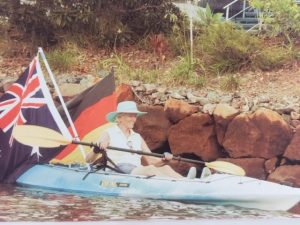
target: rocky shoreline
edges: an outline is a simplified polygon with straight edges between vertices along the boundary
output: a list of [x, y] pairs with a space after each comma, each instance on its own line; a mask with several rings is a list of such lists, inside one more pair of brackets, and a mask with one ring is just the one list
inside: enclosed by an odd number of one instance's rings
[[[291, 96], [280, 99], [273, 99], [263, 95], [251, 98], [238, 92], [230, 93], [223, 93], [217, 90], [194, 90], [182, 87], [176, 88], [170, 88], [154, 84], [143, 84], [138, 81], [133, 81], [129, 84], [120, 84], [116, 90], [119, 101], [126, 100], [134, 100], [138, 102], [140, 109], [149, 112], [146, 116], [140, 118], [136, 125], [136, 130], [142, 134], [151, 149], [158, 152], [169, 151], [176, 155], [188, 156], [206, 161], [223, 160], [229, 161], [241, 166], [245, 169], [248, 176], [261, 179], [265, 179], [291, 186], [300, 187], [300, 152], [298, 148], [300, 141], [300, 99], [296, 96]], [[57, 80], [66, 101], [70, 99], [99, 80], [91, 76], [60, 76]], [[0, 96], [16, 78], [1, 77]], [[172, 166], [180, 173], [185, 174], [190, 164], [171, 162]], [[50, 81], [48, 81], [49, 87], [53, 88]], [[56, 99], [54, 93], [52, 98]]]
[[[154, 84], [144, 84], [138, 81], [133, 81], [129, 84], [121, 84], [117, 86], [116, 91], [118, 101], [133, 100], [139, 103], [139, 109], [149, 113], [139, 118], [135, 128], [145, 139], [152, 151], [161, 153], [170, 150], [174, 155], [206, 161], [222, 160], [231, 162], [244, 168], [247, 176], [279, 183], [295, 187], [300, 187], [300, 101], [299, 96], [286, 96], [281, 99], [271, 98], [265, 95], [248, 96], [240, 92], [228, 93], [223, 93], [218, 90], [194, 90], [182, 87], [172, 88]], [[85, 76], [58, 76], [57, 81], [66, 102], [100, 80], [91, 75]], [[18, 77], [0, 76], [0, 97]], [[178, 172], [185, 175], [190, 167], [195, 165], [188, 163], [171, 161], [169, 164]], [[55, 102], [59, 105], [51, 82], [48, 78], [47, 82]], [[289, 211], [300, 214], [300, 203]], [[149, 159], [143, 158], [143, 164], [151, 163]], [[197, 166], [199, 177], [203, 166]]]

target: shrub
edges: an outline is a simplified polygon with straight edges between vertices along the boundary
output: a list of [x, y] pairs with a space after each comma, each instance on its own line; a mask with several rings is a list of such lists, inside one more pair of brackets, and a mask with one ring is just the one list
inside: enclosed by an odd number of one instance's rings
[[300, 6], [299, 8], [294, 0], [250, 0], [250, 4], [254, 7], [260, 10], [260, 16], [263, 24], [263, 28], [269, 33], [267, 34], [275, 35], [282, 34], [285, 36], [289, 43], [293, 43], [291, 38], [299, 36], [300, 32]]
[[276, 67], [280, 67], [287, 59], [291, 58], [290, 50], [277, 46], [265, 46], [264, 41], [244, 31], [236, 28], [233, 24], [225, 22], [223, 23], [218, 23], [208, 27], [202, 34], [200, 34], [196, 41], [195, 55], [202, 61], [206, 71], [213, 74], [219, 74], [235, 72], [244, 69], [253, 68], [257, 67], [264, 70], [268, 70]]
[[51, 51], [47, 54], [47, 59], [52, 69], [62, 72], [65, 72], [71, 70], [73, 66], [77, 64], [78, 62], [78, 56], [79, 54], [75, 49], [64, 47], [60, 48], [58, 48]]
[[289, 60], [293, 58], [292, 52], [289, 51], [289, 50], [282, 47], [274, 46], [270, 46], [272, 47], [262, 48], [261, 50], [258, 54], [253, 60], [252, 67], [255, 68], [259, 68], [262, 70], [269, 70], [280, 67]]
[[210, 72], [216, 74], [228, 72], [232, 72], [237, 71], [251, 64], [252, 57], [260, 48], [260, 41], [256, 38], [241, 30], [236, 29], [236, 27], [229, 23], [226, 22], [222, 23], [218, 23], [208, 27], [196, 40], [196, 46], [195, 54], [200, 58], [202, 58], [206, 65], [208, 65]]
[[[0, 16], [8, 13], [11, 24], [24, 30], [26, 33], [38, 35], [37, 38], [49, 40], [49, 36], [53, 39], [57, 39], [60, 33], [69, 33], [77, 35], [78, 31], [92, 37], [97, 45], [106, 45], [113, 46], [113, 44], [120, 44], [135, 41], [150, 33], [170, 33], [174, 22], [170, 17], [175, 14], [180, 19], [179, 11], [170, 0], [147, 0], [143, 1], [137, 0], [126, 1], [114, 0], [105, 0], [101, 1], [93, 0], [50, 0], [22, 1], [15, 0], [2, 3], [0, 5], [7, 10], [0, 10]], [[9, 13], [4, 12], [9, 11]]]

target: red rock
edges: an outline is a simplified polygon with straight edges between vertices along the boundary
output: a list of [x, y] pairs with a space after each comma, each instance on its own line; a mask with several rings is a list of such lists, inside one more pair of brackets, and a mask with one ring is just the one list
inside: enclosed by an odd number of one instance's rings
[[290, 143], [285, 151], [284, 156], [285, 157], [293, 161], [294, 160], [300, 160], [300, 153], [299, 149], [300, 143], [300, 127], [299, 125], [296, 129], [296, 132], [293, 137]]
[[235, 117], [229, 125], [227, 129], [223, 143], [224, 148], [232, 158], [240, 158], [244, 157], [269, 159], [279, 155], [283, 154], [292, 137], [292, 131], [289, 126], [278, 113], [267, 109], [259, 109], [254, 113], [249, 115], [247, 114], [241, 114]]
[[207, 114], [197, 113], [185, 118], [178, 123], [172, 126], [169, 130], [168, 135], [168, 139], [171, 150], [173, 154], [178, 155], [186, 153], [190, 153], [194, 154], [207, 161], [211, 161], [223, 156], [219, 150], [219, 146], [217, 142], [213, 121], [211, 117]]
[[184, 118], [189, 116], [193, 114], [194, 113], [198, 112], [198, 107], [194, 106], [191, 105], [181, 100], [171, 99], [170, 99], [166, 101], [164, 108], [165, 111], [167, 116], [171, 122], [176, 123]]
[[222, 145], [228, 125], [232, 120], [233, 118], [239, 114], [239, 111], [232, 107], [226, 104], [218, 104], [215, 109], [213, 113], [213, 116], [215, 121], [215, 125], [216, 129], [217, 139], [220, 145]]
[[127, 101], [131, 101], [134, 100], [134, 94], [132, 90], [131, 86], [130, 86], [126, 84], [120, 84], [120, 85], [116, 87], [116, 90], [117, 102], [121, 102], [127, 100]]
[[139, 133], [140, 133], [145, 140], [150, 149], [154, 150], [155, 149], [162, 147], [163, 145], [167, 143], [167, 132], [171, 125], [171, 123], [167, 118], [164, 111], [162, 106], [152, 106], [142, 105], [137, 107], [140, 109], [138, 110], [147, 112], [149, 113], [145, 115], [138, 118], [134, 129]]
[[265, 168], [266, 172], [270, 174], [270, 173], [274, 172], [279, 162], [279, 161], [278, 157], [273, 157], [273, 158], [266, 160], [265, 164]]
[[238, 159], [224, 158], [220, 158], [217, 160], [221, 161], [225, 161], [230, 162], [237, 165], [238, 166], [242, 167], [245, 171], [247, 176], [259, 179], [266, 179], [266, 174], [264, 165], [265, 163], [265, 159], [257, 158], [244, 158]]
[[286, 185], [297, 187], [300, 187], [300, 165], [284, 165], [286, 166], [281, 166], [277, 168], [274, 172], [269, 175], [268, 180], [271, 181]]

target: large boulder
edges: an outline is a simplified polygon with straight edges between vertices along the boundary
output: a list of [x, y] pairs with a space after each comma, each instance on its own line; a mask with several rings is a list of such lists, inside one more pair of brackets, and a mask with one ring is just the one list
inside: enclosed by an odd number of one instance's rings
[[115, 91], [117, 99], [117, 102], [127, 101], [131, 101], [134, 100], [134, 94], [130, 85], [124, 84], [120, 84], [120, 85], [116, 87], [116, 91]]
[[215, 125], [217, 137], [217, 139], [220, 145], [222, 145], [223, 141], [228, 125], [232, 120], [235, 117], [239, 114], [239, 111], [232, 107], [227, 104], [218, 104], [214, 110], [213, 115], [215, 121]]
[[149, 112], [147, 114], [138, 118], [134, 129], [139, 133], [140, 133], [145, 140], [150, 149], [152, 150], [160, 148], [166, 144], [167, 140], [167, 132], [171, 125], [171, 123], [167, 118], [165, 114], [164, 110], [162, 106], [155, 106], [141, 105], [137, 108], [141, 111]]
[[288, 146], [284, 154], [284, 158], [285, 157], [293, 161], [300, 161], [300, 152], [299, 148], [300, 144], [300, 127], [299, 125], [296, 129], [296, 132], [293, 137], [291, 142]]
[[227, 129], [223, 143], [224, 148], [232, 158], [241, 158], [245, 157], [252, 158], [263, 158], [268, 159], [283, 154], [292, 137], [292, 131], [289, 126], [277, 112], [262, 108], [251, 114], [241, 114], [235, 117], [229, 125]]
[[242, 167], [245, 171], [247, 176], [259, 179], [266, 179], [266, 173], [264, 163], [265, 165], [265, 159], [257, 158], [244, 158], [238, 159], [224, 158], [220, 158], [217, 160], [221, 161], [225, 161], [230, 162], [237, 165], [238, 166]]
[[191, 105], [181, 100], [172, 99], [168, 99], [165, 103], [164, 109], [166, 113], [167, 116], [171, 122], [176, 123], [184, 118], [189, 116], [193, 114], [194, 113], [198, 112], [198, 107], [194, 106]]
[[219, 150], [219, 145], [218, 145], [214, 128], [214, 124], [212, 118], [207, 114], [197, 113], [185, 118], [178, 123], [172, 126], [169, 130], [168, 135], [168, 139], [171, 150], [173, 154], [178, 155], [186, 153], [190, 153], [194, 154], [207, 161], [211, 161], [216, 159], [222, 156]]
[[300, 187], [300, 165], [284, 165], [286, 166], [281, 166], [277, 168], [274, 172], [269, 175], [268, 180], [286, 185], [297, 187]]

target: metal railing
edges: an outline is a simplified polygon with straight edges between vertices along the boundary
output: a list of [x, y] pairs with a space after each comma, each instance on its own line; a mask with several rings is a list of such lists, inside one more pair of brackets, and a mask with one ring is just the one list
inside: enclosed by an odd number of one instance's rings
[[245, 18], [245, 13], [247, 9], [251, 8], [251, 6], [246, 7], [246, 0], [243, 1], [243, 6], [242, 10], [230, 17], [229, 18], [230, 12], [231, 5], [232, 6], [236, 3], [241, 1], [239, 0], [235, 0], [233, 1], [222, 8], [226, 10], [226, 20], [230, 20], [240, 14], [243, 13], [243, 18]]

